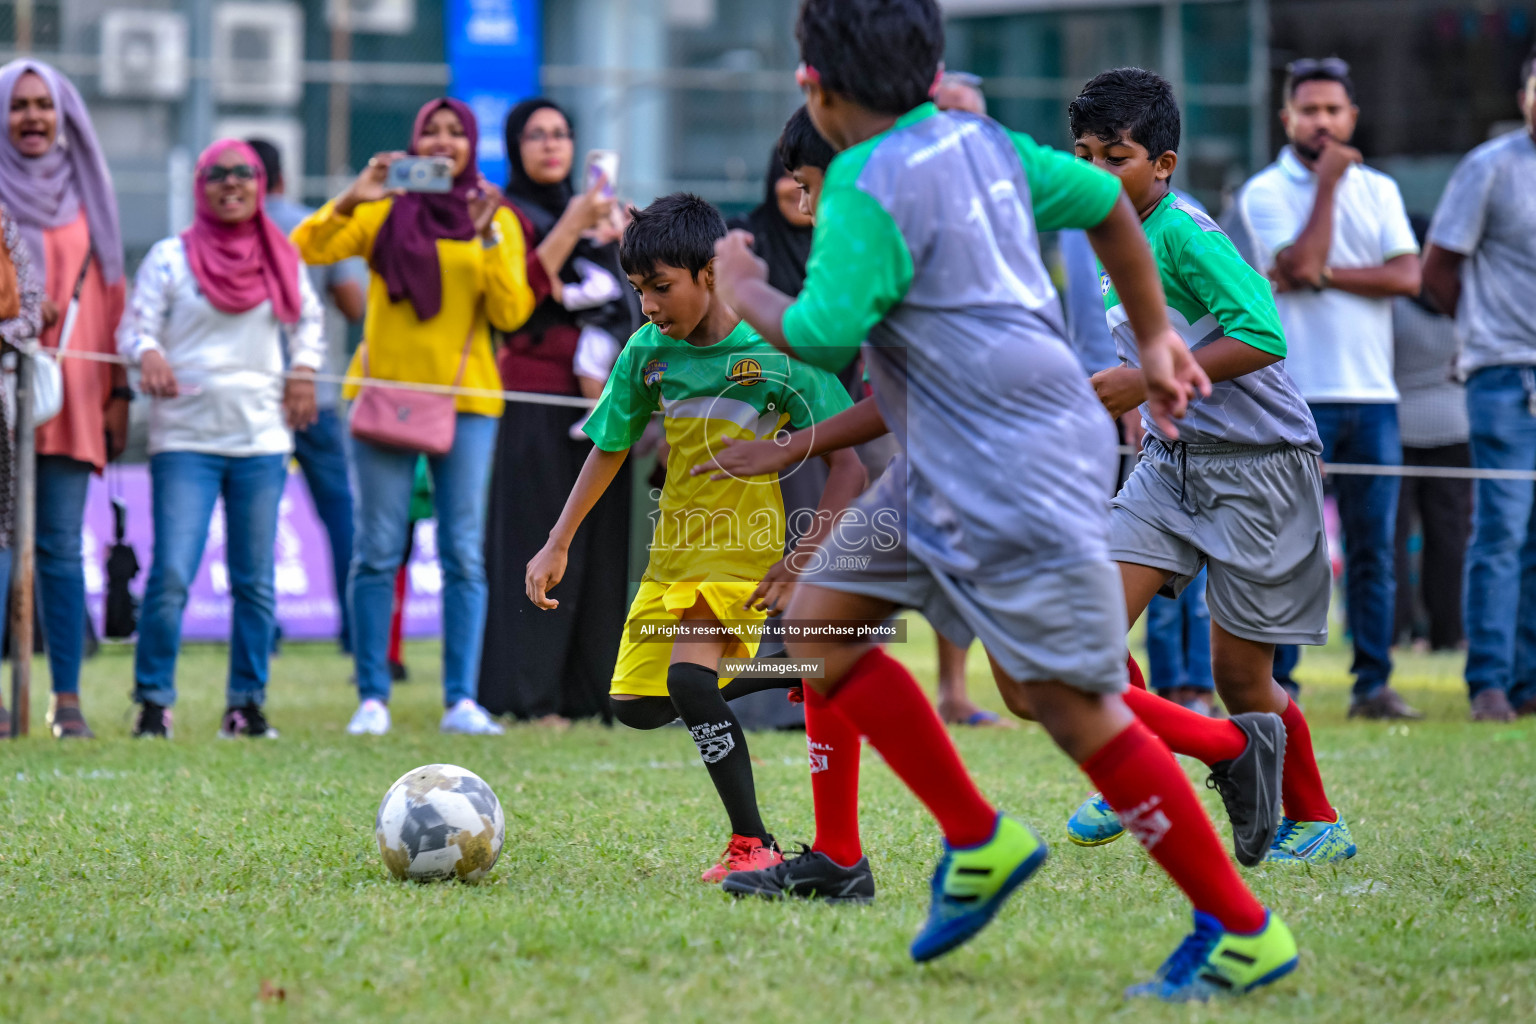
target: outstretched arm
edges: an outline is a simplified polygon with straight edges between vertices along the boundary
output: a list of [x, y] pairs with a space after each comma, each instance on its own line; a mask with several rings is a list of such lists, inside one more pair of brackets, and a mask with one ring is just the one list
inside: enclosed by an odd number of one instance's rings
[[[1222, 337], [1194, 351], [1192, 356], [1213, 383], [1236, 378], [1258, 370], [1279, 361], [1279, 356], [1263, 351], [1235, 338]], [[1100, 399], [1111, 416], [1117, 419], [1146, 401], [1147, 393], [1144, 377], [1139, 369], [1127, 366], [1108, 368], [1093, 375], [1090, 381]]]
[[828, 477], [810, 529], [800, 537], [794, 550], [771, 568], [745, 603], [746, 608], [764, 611], [771, 615], [778, 615], [787, 607], [792, 588], [799, 575], [810, 563], [811, 555], [824, 541], [841, 514], [868, 485], [868, 472], [852, 449], [842, 448], [828, 453], [823, 457], [829, 469]]
[[782, 471], [815, 456], [823, 455], [871, 441], [887, 433], [888, 429], [873, 398], [865, 398], [851, 407], [825, 420], [789, 434], [782, 439], [743, 441], [722, 437], [720, 450], [713, 458], [691, 468], [690, 474], [712, 473], [711, 480], [721, 480], [730, 477], [753, 477]]
[[543, 548], [530, 561], [526, 569], [525, 584], [527, 596], [540, 609], [551, 610], [559, 606], [559, 602], [547, 596], [547, 592], [561, 581], [566, 567], [569, 546], [581, 523], [612, 483], [628, 454], [628, 448], [612, 452], [593, 447], [574, 485], [560, 516]]

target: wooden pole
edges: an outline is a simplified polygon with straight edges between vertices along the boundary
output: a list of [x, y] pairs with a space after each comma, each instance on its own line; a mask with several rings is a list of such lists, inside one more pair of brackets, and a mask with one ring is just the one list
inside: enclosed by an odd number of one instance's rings
[[[329, 95], [327, 163], [326, 173], [333, 177], [349, 174], [350, 167], [350, 81], [340, 80], [339, 76], [330, 83]], [[350, 25], [350, 0], [333, 4], [334, 16], [331, 35], [331, 60], [336, 67], [351, 61], [352, 41]], [[331, 187], [328, 183], [327, 195]]]
[[14, 532], [12, 538], [13, 565], [11, 578], [9, 626], [13, 661], [11, 683], [12, 737], [19, 738], [28, 734], [30, 722], [30, 683], [34, 644], [34, 557], [36, 504], [35, 439], [33, 420], [33, 395], [34, 355], [18, 351], [16, 379], [15, 459], [16, 463]]
[[16, 0], [14, 7], [14, 23], [15, 45], [17, 51], [23, 53], [29, 53], [33, 47], [34, 23], [34, 0]]

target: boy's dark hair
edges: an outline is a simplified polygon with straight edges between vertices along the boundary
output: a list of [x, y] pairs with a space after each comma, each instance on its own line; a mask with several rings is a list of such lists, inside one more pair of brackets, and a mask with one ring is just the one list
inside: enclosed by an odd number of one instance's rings
[[697, 195], [679, 192], [658, 199], [643, 210], [635, 210], [622, 238], [620, 257], [625, 274], [649, 277], [661, 266], [671, 266], [688, 270], [695, 279], [714, 257], [715, 243], [727, 234], [726, 222], [718, 209]]
[[945, 39], [942, 15], [935, 0], [803, 0], [795, 30], [803, 62], [819, 76], [822, 86], [878, 113], [900, 115], [928, 101], [944, 53]]
[[1181, 136], [1181, 114], [1170, 83], [1160, 75], [1142, 68], [1124, 67], [1101, 73], [1088, 82], [1068, 107], [1070, 131], [1074, 140], [1090, 135], [1107, 144], [1117, 141], [1124, 134], [1145, 148], [1152, 160], [1167, 152], [1178, 152]]
[[284, 181], [283, 177], [280, 152], [273, 143], [263, 138], [255, 137], [246, 140], [246, 144], [254, 151], [263, 166], [269, 191]]
[[1304, 84], [1317, 81], [1336, 82], [1343, 87], [1351, 103], [1355, 102], [1356, 95], [1349, 64], [1335, 55], [1324, 58], [1301, 58], [1288, 65], [1283, 94], [1287, 102], [1294, 98], [1299, 87]]
[[1524, 89], [1526, 85], [1536, 73], [1536, 44], [1533, 47], [1526, 57], [1522, 64], [1519, 82], [1519, 88]]
[[806, 108], [802, 105], [788, 120], [778, 141], [778, 155], [786, 172], [791, 173], [802, 167], [810, 167], [825, 171], [835, 155], [834, 150], [819, 133], [811, 120]]

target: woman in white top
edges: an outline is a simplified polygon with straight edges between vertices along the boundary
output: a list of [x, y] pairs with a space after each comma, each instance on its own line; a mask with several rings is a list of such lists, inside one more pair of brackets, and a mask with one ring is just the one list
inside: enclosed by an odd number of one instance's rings
[[[275, 624], [274, 554], [279, 507], [295, 430], [311, 424], [317, 415], [312, 381], [281, 378], [285, 342], [293, 371], [313, 373], [323, 362], [323, 311], [291, 243], [264, 215], [265, 178], [260, 160], [244, 143], [227, 139], [210, 146], [198, 160], [195, 178], [196, 219], [190, 230], [155, 244], [140, 267], [129, 307], [119, 332], [119, 350], [142, 368], [142, 392], [154, 399], [148, 426], [153, 501], [154, 553], [140, 618], [135, 666], [136, 736], [169, 738], [182, 614], [209, 536], [222, 541], [233, 603], [227, 709], [221, 725], [221, 736], [275, 737], [262, 712]], [[222, 495], [225, 512], [223, 529], [209, 527], [216, 502]]]

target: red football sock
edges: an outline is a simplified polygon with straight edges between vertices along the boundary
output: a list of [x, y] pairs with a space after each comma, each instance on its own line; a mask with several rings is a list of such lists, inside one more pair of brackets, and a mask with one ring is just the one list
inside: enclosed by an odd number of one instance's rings
[[1127, 660], [1127, 666], [1130, 685], [1135, 688], [1144, 691], [1148, 690], [1144, 676], [1134, 655], [1128, 653]]
[[809, 686], [804, 689], [806, 730], [817, 833], [811, 847], [843, 867], [851, 867], [862, 858], [858, 818], [858, 793], [861, 755], [859, 731], [822, 696]]
[[1240, 878], [1190, 784], [1169, 751], [1144, 724], [1134, 721], [1081, 766], [1123, 823], [1192, 901], [1194, 908], [1217, 918], [1227, 930], [1251, 934], [1264, 926], [1265, 911]]
[[1132, 688], [1121, 694], [1125, 703], [1141, 721], [1175, 753], [1193, 756], [1208, 765], [1237, 757], [1246, 749], [1248, 741], [1246, 734], [1229, 720], [1209, 718], [1149, 692]]
[[407, 588], [407, 566], [403, 563], [397, 571], [394, 586], [394, 596], [392, 609], [390, 635], [387, 656], [388, 661], [395, 664], [402, 664], [403, 617]]
[[879, 648], [873, 648], [853, 666], [830, 697], [830, 704], [876, 748], [888, 765], [936, 817], [947, 841], [955, 847], [973, 846], [991, 839], [998, 812], [975, 787], [935, 710], [911, 674], [902, 665]]
[[1326, 794], [1314, 754], [1309, 728], [1301, 708], [1291, 699], [1281, 717], [1287, 731], [1282, 781], [1282, 800], [1285, 815], [1297, 821], [1336, 821], [1336, 813]]

